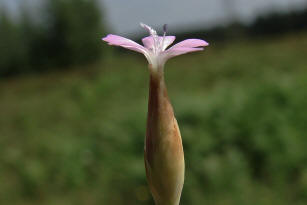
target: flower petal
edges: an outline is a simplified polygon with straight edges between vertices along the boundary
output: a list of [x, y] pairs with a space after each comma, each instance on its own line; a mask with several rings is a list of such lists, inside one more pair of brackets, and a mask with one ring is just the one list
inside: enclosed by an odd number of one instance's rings
[[108, 42], [109, 46], [110, 45], [120, 46], [125, 48], [128, 49], [145, 54], [147, 52], [145, 48], [141, 45], [131, 40], [117, 35], [110, 34], [103, 38], [102, 39], [102, 40]]
[[202, 47], [210, 45], [205, 41], [200, 39], [189, 39], [182, 41], [176, 44], [169, 49], [180, 48], [189, 48]]
[[180, 55], [191, 52], [200, 51], [204, 49], [202, 47], [210, 45], [205, 41], [200, 39], [187, 39], [176, 44], [167, 50], [165, 52], [166, 58], [168, 59], [172, 57]]
[[163, 50], [164, 50], [174, 42], [176, 37], [174, 36], [165, 36], [164, 39], [163, 46]]
[[180, 47], [178, 48], [168, 49], [165, 53], [167, 59], [180, 55], [187, 53], [199, 51], [205, 50], [202, 48], [192, 48], [184, 47]]
[[[164, 50], [170, 45], [174, 42], [175, 38], [175, 36], [166, 36], [164, 37], [164, 41], [163, 41], [163, 37], [159, 36], [158, 39], [159, 43], [162, 44], [163, 42], [163, 45], [162, 49]], [[147, 49], [152, 50], [153, 50], [154, 46], [155, 46], [154, 43], [154, 37], [150, 36], [146, 37], [142, 39], [143, 44]]]

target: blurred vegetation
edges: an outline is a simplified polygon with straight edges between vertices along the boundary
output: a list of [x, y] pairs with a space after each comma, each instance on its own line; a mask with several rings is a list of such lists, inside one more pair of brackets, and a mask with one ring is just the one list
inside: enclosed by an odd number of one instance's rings
[[204, 38], [212, 42], [223, 42], [231, 40], [246, 39], [250, 39], [261, 38], [265, 36], [278, 36], [281, 34], [285, 34], [289, 33], [307, 31], [307, 21], [304, 19], [307, 19], [307, 8], [302, 8], [299, 10], [295, 10], [290, 12], [284, 12], [278, 11], [272, 12], [258, 16], [254, 21], [249, 24], [245, 24], [241, 22], [236, 21], [231, 23], [224, 26], [217, 26], [212, 28], [206, 29], [201, 29], [197, 31], [186, 33], [181, 33], [177, 34], [177, 39], [195, 38], [195, 36], [199, 38]]
[[21, 16], [20, 21], [12, 20], [6, 12], [4, 7], [0, 10], [0, 77], [34, 72], [39, 72], [54, 69], [66, 69], [70, 66], [79, 65], [83, 65], [96, 62], [101, 58], [101, 53], [100, 36], [103, 31], [102, 12], [96, 0], [54, 0], [50, 1], [45, 1], [42, 13], [39, 20], [31, 14], [32, 11], [25, 7], [21, 7]]
[[[219, 205], [307, 205], [307, 91], [307, 70], [306, 63], [307, 41], [306, 32], [275, 38], [268, 37], [261, 40], [244, 40], [221, 44], [212, 43], [204, 52], [178, 57], [166, 64], [166, 76], [169, 92], [182, 133], [186, 162], [186, 179], [182, 197], [182, 205], [202, 205], [206, 204]], [[153, 204], [146, 182], [143, 161], [143, 148], [146, 118], [148, 90], [148, 73], [145, 60], [141, 55], [126, 53], [117, 54], [94, 66], [72, 71], [54, 72], [39, 76], [15, 77], [0, 83], [0, 204], [21, 205], [39, 204], [44, 205], [99, 205], [104, 204], [121, 205]]]
[[[100, 39], [106, 29], [96, 0], [51, 0], [44, 3], [44, 16], [36, 22], [27, 9], [22, 8], [20, 21], [13, 21], [2, 8], [0, 15], [0, 113], [0, 204], [19, 205], [80, 205], [99, 205], [104, 204], [121, 205], [153, 204], [146, 182], [143, 160], [143, 148], [146, 120], [148, 89], [148, 73], [145, 60], [141, 55], [119, 52], [108, 47], [111, 52], [106, 58]], [[190, 37], [205, 38], [211, 45], [203, 52], [180, 57], [169, 62], [166, 67], [166, 76], [169, 92], [182, 133], [186, 160], [186, 178], [181, 204], [244, 205], [307, 205], [307, 64], [306, 58], [307, 48], [306, 18], [307, 9], [292, 13], [275, 13], [260, 17], [250, 25], [235, 23], [227, 26], [179, 34], [177, 40]]]

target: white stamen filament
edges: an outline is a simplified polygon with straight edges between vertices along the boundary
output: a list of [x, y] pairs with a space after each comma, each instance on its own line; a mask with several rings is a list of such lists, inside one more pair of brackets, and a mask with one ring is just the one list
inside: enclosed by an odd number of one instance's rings
[[167, 24], [164, 24], [163, 29], [163, 37], [162, 41], [161, 50], [164, 50], [164, 45], [163, 47], [164, 43], [165, 37], [166, 36]]
[[162, 66], [162, 68], [165, 61], [164, 57], [160, 56], [160, 54], [167, 48], [165, 47], [164, 49], [164, 42], [165, 44], [167, 26], [166, 23], [163, 27], [163, 33], [162, 40], [158, 35], [156, 31], [157, 30], [155, 30], [149, 26], [143, 23], [140, 23], [140, 24], [143, 28], [147, 30], [152, 38], [153, 42], [152, 41], [153, 45], [150, 48], [148, 53], [145, 54], [146, 57], [150, 63], [151, 65], [152, 63], [153, 68], [158, 68], [158, 66]]
[[153, 48], [153, 52], [154, 54], [158, 54], [160, 52], [164, 50], [164, 45], [163, 47], [164, 43], [166, 34], [166, 23], [163, 27], [164, 32], [163, 35], [162, 41], [160, 41], [159, 36], [158, 36], [156, 31], [154, 29], [147, 25], [143, 23], [140, 23], [141, 26], [149, 32], [149, 33], [153, 38], [154, 44]]

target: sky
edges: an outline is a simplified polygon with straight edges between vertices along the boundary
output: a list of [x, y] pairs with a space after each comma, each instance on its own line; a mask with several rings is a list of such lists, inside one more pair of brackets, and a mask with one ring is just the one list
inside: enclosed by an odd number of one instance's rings
[[234, 16], [242, 21], [249, 22], [256, 16], [256, 14], [265, 12], [271, 9], [280, 10], [286, 10], [295, 8], [307, 3], [307, 0], [166, 0], [103, 0], [106, 12], [109, 20], [115, 31], [121, 33], [128, 33], [133, 32], [138, 29], [138, 22], [143, 22], [156, 27], [161, 27], [164, 23], [168, 24], [170, 29], [177, 30], [174, 28], [185, 29], [189, 29], [196, 26], [200, 23], [204, 26], [210, 26], [229, 21]]
[[[191, 29], [195, 29], [200, 25], [203, 27], [208, 27], [220, 24], [224, 24], [235, 18], [247, 23], [253, 20], [257, 15], [262, 14], [271, 10], [278, 10], [287, 11], [289, 10], [303, 8], [307, 6], [307, 0], [99, 0], [103, 8], [107, 23], [114, 33], [128, 35], [140, 30], [139, 23], [142, 22], [152, 26], [155, 28], [160, 28], [164, 24], [168, 24], [169, 30], [174, 31]], [[0, 6], [5, 4], [14, 14], [18, 9], [18, 4], [27, 2], [34, 8], [40, 8], [35, 6], [42, 0], [0, 0]]]

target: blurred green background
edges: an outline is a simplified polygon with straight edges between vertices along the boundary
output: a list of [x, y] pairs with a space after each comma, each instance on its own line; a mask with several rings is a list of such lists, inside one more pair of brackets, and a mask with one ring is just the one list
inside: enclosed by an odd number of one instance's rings
[[[80, 205], [122, 205], [153, 204], [146, 182], [143, 158], [148, 92], [148, 74], [145, 57], [126, 50], [108, 47], [99, 39], [111, 31], [104, 19], [103, 10], [98, 9], [97, 1], [71, 0], [55, 0], [46, 2], [43, 8], [45, 15], [40, 17], [40, 21], [34, 20], [26, 9], [21, 9], [22, 18], [18, 21], [12, 19], [3, 6], [0, 15], [0, 204], [7, 205]], [[306, 23], [307, 9], [285, 13], [272, 13], [258, 18], [248, 25], [235, 22], [223, 26], [219, 25], [209, 28], [199, 25], [199, 29], [192, 32], [178, 32], [178, 40], [191, 36], [206, 39], [211, 44], [203, 52], [186, 55], [170, 60], [166, 66], [166, 79], [170, 96], [182, 134], [186, 161], [186, 177], [181, 204], [186, 205], [290, 205], [307, 205], [307, 59], [307, 27]], [[132, 38], [140, 39], [138, 34]]]

